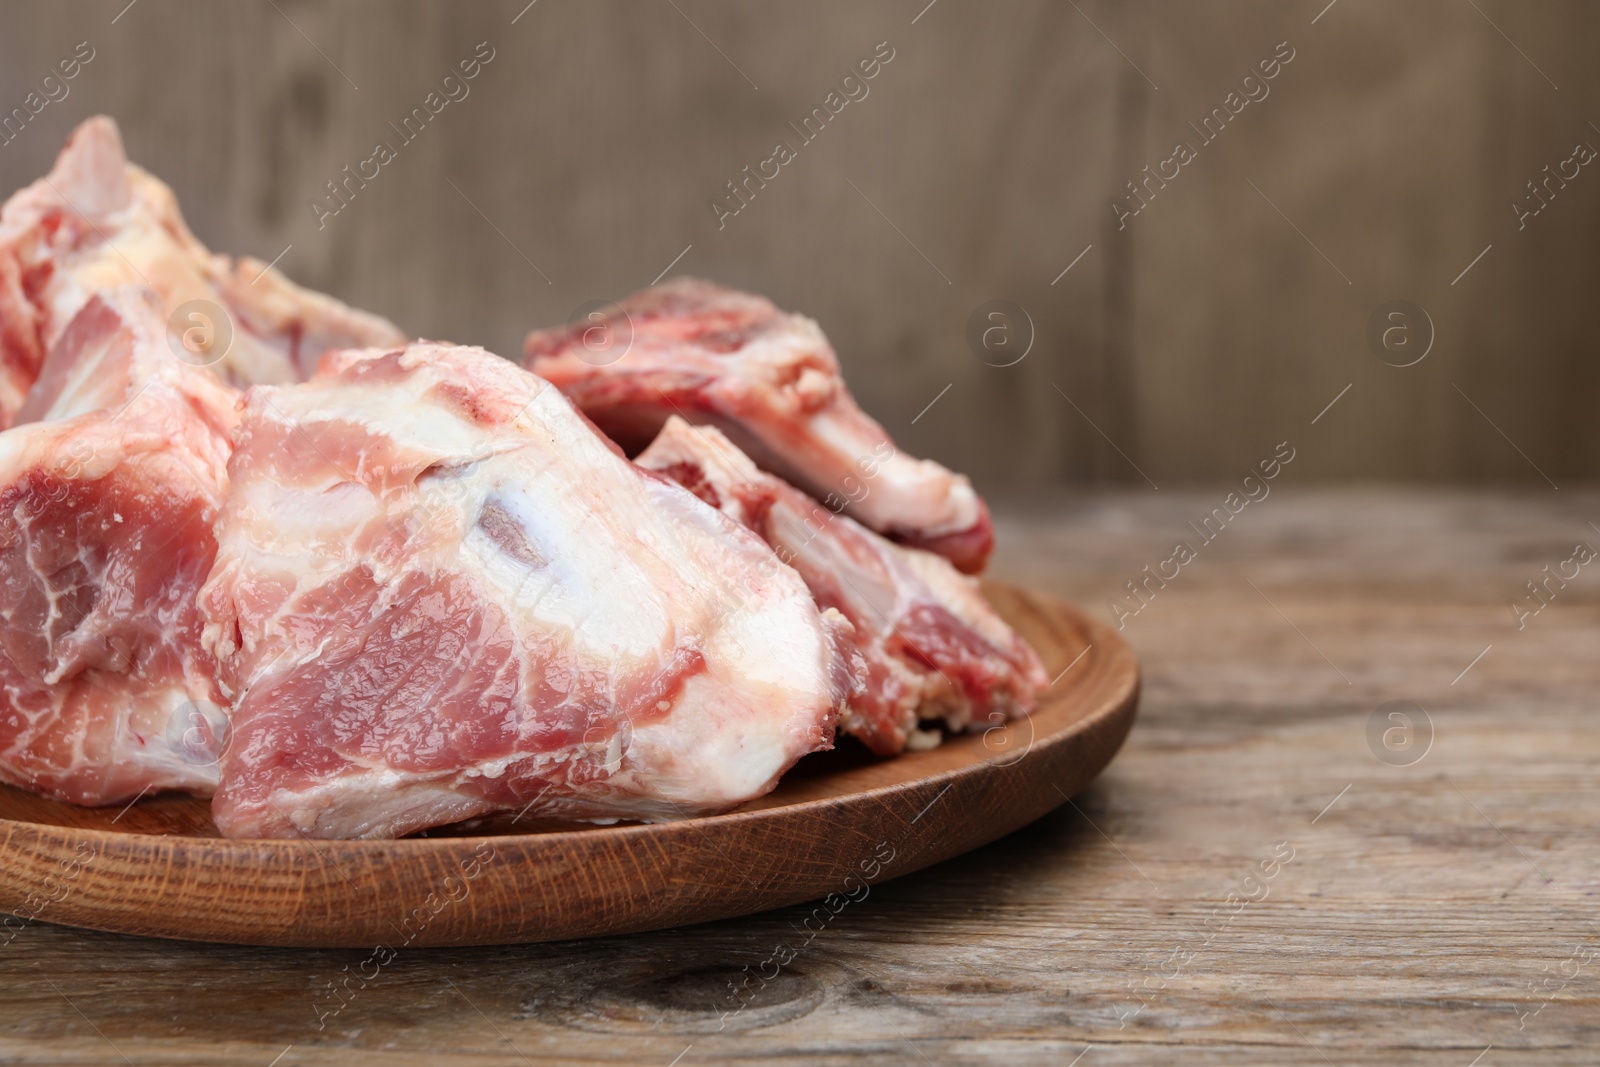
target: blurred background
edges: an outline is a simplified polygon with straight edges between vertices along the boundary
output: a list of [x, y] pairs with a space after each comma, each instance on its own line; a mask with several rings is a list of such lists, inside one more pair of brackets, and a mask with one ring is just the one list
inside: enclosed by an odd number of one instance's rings
[[[790, 4], [695, 0], [500, 0], [459, 4], [11, 0], [0, 12], [0, 183], [6, 194], [43, 174], [74, 124], [99, 111], [119, 120], [132, 158], [173, 186], [192, 229], [214, 250], [274, 260], [295, 280], [387, 316], [413, 334], [476, 343], [517, 358], [524, 333], [677, 273], [755, 289], [822, 322], [860, 400], [906, 448], [967, 471], [1003, 503], [1090, 481], [1146, 486], [1240, 478], [1285, 440], [1297, 450], [1289, 481], [1548, 484], [1593, 474], [1600, 449], [1591, 414], [1600, 386], [1593, 308], [1599, 281], [1600, 169], [1585, 165], [1600, 142], [1593, 60], [1600, 6], [1494, 0], [1152, 3], [907, 0]], [[381, 140], [395, 155], [341, 207], [326, 186], [370, 157]], [[93, 54], [70, 81], [42, 83], [64, 58]], [[461, 61], [477, 59], [477, 77], [444, 83]], [[781, 141], [794, 158], [768, 164]]]

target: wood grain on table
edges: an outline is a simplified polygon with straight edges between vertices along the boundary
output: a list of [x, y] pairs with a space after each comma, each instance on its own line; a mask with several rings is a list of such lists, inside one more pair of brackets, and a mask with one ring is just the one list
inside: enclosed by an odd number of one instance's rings
[[[1600, 548], [1600, 493], [1474, 494], [1411, 490], [1292, 491], [1284, 486], [1245, 510], [1126, 625], [1147, 671], [1141, 718], [1112, 769], [1073, 803], [987, 848], [871, 890], [805, 943], [805, 907], [646, 935], [502, 948], [403, 951], [319, 1031], [315, 1007], [328, 984], [361, 969], [366, 952], [257, 949], [162, 942], [31, 924], [0, 950], [0, 1061], [21, 1063], [298, 1065], [309, 1064], [733, 1063], [1150, 1063], [1581, 1064], [1600, 1058], [1600, 765], [1595, 679], [1600, 670], [1600, 572], [1587, 567], [1519, 631], [1509, 604], [1581, 540]], [[1228, 490], [1092, 494], [1002, 520], [998, 573], [1102, 609], [1146, 563], [1156, 564]], [[1382, 763], [1368, 745], [1368, 718], [1392, 700], [1414, 701], [1433, 724], [1432, 748], [1408, 767]], [[737, 1015], [729, 987], [760, 970], [781, 942], [796, 955]]]

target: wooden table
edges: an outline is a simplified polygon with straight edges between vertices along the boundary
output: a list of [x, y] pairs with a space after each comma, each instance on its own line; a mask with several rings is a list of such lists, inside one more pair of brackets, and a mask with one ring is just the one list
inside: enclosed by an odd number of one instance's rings
[[[879, 887], [839, 916], [753, 1004], [719, 1031], [729, 983], [766, 958], [803, 909], [645, 935], [560, 944], [406, 952], [326, 1030], [317, 1031], [313, 998], [363, 952], [270, 950], [148, 941], [34, 924], [0, 952], [0, 1055], [4, 1062], [98, 1064], [495, 1064], [594, 1062], [657, 1065], [783, 1060], [796, 1063], [1302, 1064], [1573, 1065], [1600, 1060], [1600, 727], [1593, 692], [1600, 656], [1600, 562], [1585, 568], [1519, 631], [1511, 605], [1547, 563], [1555, 570], [1580, 540], [1600, 548], [1600, 494], [1571, 491], [1486, 495], [1408, 490], [1295, 492], [1284, 486], [1245, 510], [1126, 625], [1147, 669], [1142, 717], [1114, 766], [1074, 804], [979, 852]], [[1024, 580], [1101, 609], [1147, 564], [1156, 564], [1226, 492], [1101, 493], [1002, 521], [998, 576]], [[1423, 756], [1423, 718], [1411, 710], [1412, 735], [1367, 735], [1376, 709], [1398, 699], [1421, 706], [1434, 734]]]

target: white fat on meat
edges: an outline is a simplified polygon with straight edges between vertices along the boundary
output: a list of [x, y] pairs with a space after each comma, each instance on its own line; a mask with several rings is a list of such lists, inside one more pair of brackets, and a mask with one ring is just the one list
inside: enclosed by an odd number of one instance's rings
[[194, 600], [216, 554], [211, 525], [224, 497], [237, 391], [172, 355], [157, 297], [144, 289], [124, 288], [94, 294], [62, 331], [44, 363], [41, 385], [23, 404], [35, 420], [0, 433], [0, 719], [0, 780], [63, 800], [92, 805], [124, 802], [145, 793], [171, 789], [208, 795], [217, 785], [219, 753], [227, 738], [227, 704], [216, 684], [214, 662], [200, 644], [202, 625]]
[[[171, 188], [127, 160], [116, 122], [96, 115], [75, 128], [49, 174], [11, 196], [0, 210], [0, 429], [12, 425], [45, 357], [75, 315], [95, 293], [133, 284], [151, 289], [165, 318], [176, 314], [182, 329], [199, 328], [217, 374], [234, 385], [297, 381], [309, 376], [327, 349], [404, 343], [404, 336], [389, 322], [292, 283], [276, 269], [247, 256], [237, 259], [212, 253], [188, 231]], [[184, 310], [192, 300], [207, 303]]]
[[866, 667], [866, 685], [851, 698], [840, 728], [883, 756], [938, 740], [935, 733], [919, 730], [919, 721], [941, 720], [952, 729], [993, 726], [1028, 712], [1047, 679], [1035, 652], [987, 603], [976, 579], [963, 575], [943, 556], [890, 542], [846, 515], [836, 514], [775, 476], [762, 471], [715, 427], [695, 427], [674, 415], [636, 462], [675, 480], [707, 502], [761, 535], [805, 580], [820, 605], [840, 611], [849, 620]]
[[967, 573], [981, 572], [994, 543], [989, 511], [967, 479], [932, 461], [914, 458], [897, 449], [885, 429], [860, 409], [844, 383], [837, 355], [815, 321], [783, 312], [766, 299], [694, 279], [677, 279], [642, 291], [571, 326], [533, 332], [524, 343], [527, 367], [560, 387], [598, 426], [632, 454], [647, 446], [671, 415], [722, 429], [755, 463], [887, 537], [944, 555]]
[[829, 746], [840, 710], [860, 683], [849, 623], [817, 606], [803, 583], [760, 539], [672, 482], [634, 467], [548, 383], [481, 349], [418, 342], [402, 350], [331, 353], [310, 383], [248, 392], [230, 472], [233, 492], [217, 525], [218, 558], [200, 600], [224, 685], [235, 702], [233, 733], [213, 811], [218, 827], [231, 837], [390, 837], [495, 811], [591, 820], [663, 820], [721, 811], [763, 794], [803, 754]]

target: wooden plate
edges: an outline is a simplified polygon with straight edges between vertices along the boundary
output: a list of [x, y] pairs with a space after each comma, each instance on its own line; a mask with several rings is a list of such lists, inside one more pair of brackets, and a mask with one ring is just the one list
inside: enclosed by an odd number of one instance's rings
[[34, 920], [140, 935], [264, 945], [374, 947], [377, 967], [383, 951], [409, 946], [533, 942], [663, 928], [818, 900], [823, 917], [864, 896], [868, 884], [907, 874], [998, 838], [1037, 818], [1086, 786], [1111, 760], [1132, 725], [1139, 687], [1137, 660], [1115, 632], [1060, 601], [993, 582], [986, 589], [1000, 611], [1038, 650], [1054, 682], [1032, 717], [989, 732], [953, 737], [936, 749], [878, 761], [853, 744], [802, 760], [770, 795], [725, 815], [673, 823], [608, 827], [513, 824], [509, 818], [483, 820], [399, 841], [233, 841], [218, 836], [203, 800], [181, 796], [147, 797], [124, 810], [75, 808], [0, 785], [0, 905], [6, 912], [0, 943]]

